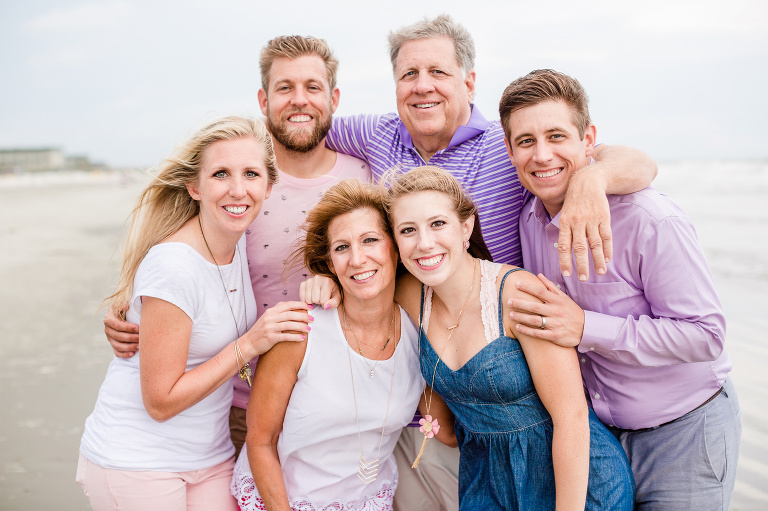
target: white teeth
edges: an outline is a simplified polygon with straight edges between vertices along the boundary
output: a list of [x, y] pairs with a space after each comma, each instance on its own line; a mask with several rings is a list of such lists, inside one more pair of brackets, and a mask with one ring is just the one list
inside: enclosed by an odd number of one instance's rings
[[299, 114], [297, 115], [293, 115], [288, 118], [289, 121], [294, 122], [307, 122], [311, 120], [311, 116], [304, 114]]
[[247, 206], [225, 206], [224, 209], [233, 214], [240, 214], [244, 213], [247, 209]]
[[423, 109], [432, 107], [438, 105], [437, 101], [432, 103], [416, 104], [414, 105], [416, 108]]
[[534, 176], [541, 178], [545, 178], [554, 176], [558, 174], [563, 170], [561, 168], [545, 172], [534, 172]]
[[364, 280], [374, 275], [377, 272], [374, 270], [355, 275], [352, 276], [352, 279], [357, 280]]
[[431, 267], [436, 265], [441, 262], [445, 255], [440, 255], [435, 256], [425, 259], [417, 259], [418, 264], [425, 267]]

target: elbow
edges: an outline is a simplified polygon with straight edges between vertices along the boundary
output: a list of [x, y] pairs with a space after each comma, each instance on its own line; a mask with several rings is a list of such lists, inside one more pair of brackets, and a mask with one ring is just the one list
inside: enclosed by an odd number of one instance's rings
[[149, 416], [155, 421], [159, 423], [163, 423], [177, 415], [177, 412], [173, 412], [169, 407], [157, 400], [145, 397], [143, 400], [145, 408]]

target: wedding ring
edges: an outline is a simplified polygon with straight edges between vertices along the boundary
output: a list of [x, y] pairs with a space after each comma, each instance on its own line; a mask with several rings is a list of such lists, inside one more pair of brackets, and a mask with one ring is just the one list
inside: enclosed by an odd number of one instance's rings
[[546, 325], [546, 318], [543, 316], [541, 316], [542, 322], [541, 326], [538, 328], [542, 329], [545, 329]]

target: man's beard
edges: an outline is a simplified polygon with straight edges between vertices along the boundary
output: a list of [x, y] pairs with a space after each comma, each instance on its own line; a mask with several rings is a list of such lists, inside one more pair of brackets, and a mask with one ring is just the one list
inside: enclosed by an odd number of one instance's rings
[[[324, 118], [315, 117], [316, 122], [312, 132], [307, 135], [306, 130], [292, 130], [287, 127], [287, 120], [278, 123], [274, 123], [269, 112], [267, 114], [267, 122], [268, 128], [274, 139], [290, 151], [305, 153], [311, 151], [321, 143], [326, 136], [331, 127], [332, 120], [330, 115]], [[293, 111], [289, 116], [298, 113]]]

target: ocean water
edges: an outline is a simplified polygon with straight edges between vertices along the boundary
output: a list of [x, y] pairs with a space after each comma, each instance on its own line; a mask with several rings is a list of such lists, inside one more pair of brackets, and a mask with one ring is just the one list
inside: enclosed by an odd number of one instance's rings
[[[4, 356], [0, 358], [0, 435], [0, 510], [42, 509], [54, 505], [63, 511], [89, 508], [73, 478], [84, 417], [89, 413], [111, 354], [96, 309], [114, 281], [119, 254], [115, 249], [124, 221], [147, 175], [139, 171], [90, 173], [73, 172], [0, 177], [0, 342]], [[768, 161], [661, 162], [654, 185], [681, 205], [693, 220], [714, 275], [728, 320], [727, 347], [733, 362], [732, 376], [739, 392], [743, 426], [740, 460], [731, 511], [768, 510], [768, 379], [768, 322], [766, 285], [768, 281]]]

